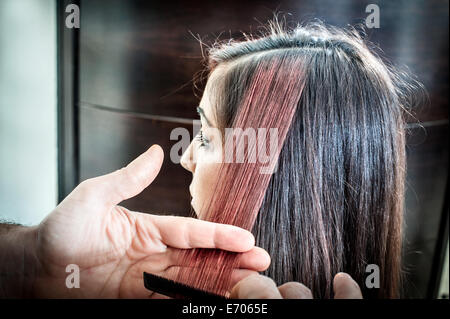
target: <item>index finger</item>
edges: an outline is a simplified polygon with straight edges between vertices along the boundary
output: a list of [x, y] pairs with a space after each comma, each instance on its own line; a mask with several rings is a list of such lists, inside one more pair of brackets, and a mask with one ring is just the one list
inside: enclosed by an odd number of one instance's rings
[[251, 250], [255, 244], [255, 238], [250, 232], [241, 228], [231, 225], [214, 223], [186, 217], [147, 215], [152, 217], [153, 222], [158, 230], [162, 241], [165, 245], [177, 248], [185, 249], [198, 248], [215, 248], [233, 252], [245, 252]]

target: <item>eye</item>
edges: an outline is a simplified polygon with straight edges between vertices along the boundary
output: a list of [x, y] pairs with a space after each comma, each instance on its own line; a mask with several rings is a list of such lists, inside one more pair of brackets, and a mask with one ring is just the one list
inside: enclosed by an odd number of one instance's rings
[[208, 139], [204, 137], [202, 130], [201, 129], [197, 135], [196, 135], [195, 139], [199, 141], [200, 145], [200, 147], [205, 147], [209, 143]]

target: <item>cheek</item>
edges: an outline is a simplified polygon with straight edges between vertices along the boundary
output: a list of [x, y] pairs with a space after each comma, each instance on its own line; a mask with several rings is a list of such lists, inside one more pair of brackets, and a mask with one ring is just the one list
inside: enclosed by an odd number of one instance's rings
[[192, 186], [191, 185], [193, 198], [192, 205], [199, 218], [204, 215], [202, 211], [210, 199], [213, 193], [217, 180], [217, 172], [219, 168], [219, 164], [203, 163], [198, 163], [196, 169], [193, 179]]

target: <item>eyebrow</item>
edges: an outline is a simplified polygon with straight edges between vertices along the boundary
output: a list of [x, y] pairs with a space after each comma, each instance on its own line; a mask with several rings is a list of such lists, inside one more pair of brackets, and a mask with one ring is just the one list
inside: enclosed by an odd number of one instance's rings
[[199, 106], [197, 106], [197, 113], [204, 118], [208, 126], [212, 127], [212, 124], [211, 123], [206, 116], [204, 110]]

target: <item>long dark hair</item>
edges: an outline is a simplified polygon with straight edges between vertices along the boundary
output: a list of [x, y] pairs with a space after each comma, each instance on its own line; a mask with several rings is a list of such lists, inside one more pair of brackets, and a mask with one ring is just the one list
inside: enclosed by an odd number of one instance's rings
[[[231, 41], [213, 46], [208, 53], [210, 72], [222, 64], [229, 64], [227, 71], [216, 84], [212, 85], [217, 121], [222, 129], [235, 125], [236, 116], [255, 76], [255, 71], [262, 60], [268, 63], [282, 57], [290, 56], [301, 60], [304, 68], [298, 81], [302, 81], [303, 89], [279, 157], [277, 171], [272, 175], [253, 228], [259, 246], [267, 250], [273, 259], [266, 273], [279, 284], [289, 281], [299, 281], [309, 287], [316, 298], [332, 298], [332, 281], [335, 274], [342, 271], [350, 274], [362, 288], [364, 297], [398, 298], [401, 269], [401, 252], [405, 162], [404, 111], [407, 101], [404, 93], [405, 83], [392, 68], [371, 50], [356, 31], [327, 27], [320, 23], [304, 25], [288, 31], [276, 22], [270, 24], [269, 32], [260, 38], [246, 37], [245, 41]], [[371, 263], [380, 268], [380, 289], [368, 289], [365, 284], [366, 268]]]

